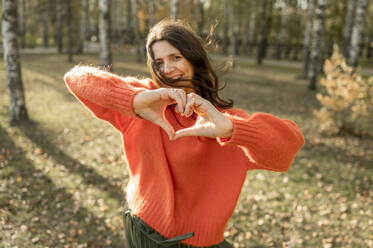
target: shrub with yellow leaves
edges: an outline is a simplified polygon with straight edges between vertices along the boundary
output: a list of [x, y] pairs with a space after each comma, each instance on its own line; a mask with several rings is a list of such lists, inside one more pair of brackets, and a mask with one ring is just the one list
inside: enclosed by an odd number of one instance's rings
[[343, 130], [361, 136], [369, 135], [373, 133], [372, 127], [373, 119], [373, 76], [369, 79], [363, 79], [355, 68], [348, 66], [344, 57], [339, 51], [338, 46], [335, 45], [333, 54], [331, 58], [326, 60], [324, 66], [325, 77], [320, 80], [322, 87], [321, 93], [318, 93], [316, 96], [322, 106], [319, 110], [313, 110], [318, 124], [319, 130], [330, 135], [337, 135]]

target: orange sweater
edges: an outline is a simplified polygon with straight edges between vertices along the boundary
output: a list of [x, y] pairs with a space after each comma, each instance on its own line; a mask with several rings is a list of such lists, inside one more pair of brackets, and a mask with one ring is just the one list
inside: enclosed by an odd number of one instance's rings
[[[129, 170], [130, 178], [127, 188], [127, 201], [132, 212], [161, 234], [168, 238], [191, 232], [195, 232], [195, 236], [182, 242], [195, 246], [208, 246], [216, 244], [223, 240], [224, 229], [235, 207], [248, 170], [262, 169], [280, 172], [287, 171], [294, 157], [304, 143], [304, 138], [294, 123], [285, 119], [280, 119], [270, 114], [256, 113], [250, 116], [240, 109], [231, 109], [223, 111], [232, 121], [234, 129], [232, 137], [228, 139], [195, 137], [186, 137], [171, 141], [161, 128], [147, 120], [137, 117], [133, 110], [132, 103], [134, 97], [139, 91], [156, 88], [150, 79], [123, 78], [110, 73], [93, 68], [80, 66], [73, 69], [65, 75], [65, 82], [73, 94], [97, 117], [107, 121], [121, 132]], [[176, 131], [192, 125], [195, 121], [192, 117], [186, 118], [175, 112], [172, 106], [166, 109], [165, 116]]]

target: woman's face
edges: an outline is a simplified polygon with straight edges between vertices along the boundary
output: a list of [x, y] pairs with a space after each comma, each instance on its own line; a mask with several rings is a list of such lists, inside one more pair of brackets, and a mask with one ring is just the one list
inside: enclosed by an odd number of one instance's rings
[[[192, 79], [194, 74], [193, 65], [181, 54], [179, 50], [166, 41], [162, 40], [163, 41], [158, 41], [153, 44], [152, 48], [154, 56], [154, 61], [156, 65], [163, 74], [168, 78], [173, 79], [177, 79], [181, 78], [186, 79]], [[192, 81], [182, 81], [173, 83], [176, 85], [192, 85]], [[189, 87], [186, 91], [190, 91]]]

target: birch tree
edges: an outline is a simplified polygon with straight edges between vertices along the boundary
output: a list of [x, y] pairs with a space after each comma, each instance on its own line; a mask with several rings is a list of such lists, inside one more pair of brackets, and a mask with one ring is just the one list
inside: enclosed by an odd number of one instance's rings
[[342, 51], [345, 57], [348, 57], [349, 53], [349, 49], [351, 40], [351, 35], [353, 23], [354, 12], [355, 8], [355, 4], [356, 0], [348, 0], [347, 3], [347, 7], [346, 20], [345, 22], [343, 36]]
[[319, 59], [320, 47], [322, 40], [322, 33], [324, 28], [323, 25], [325, 17], [325, 0], [318, 0], [317, 3], [315, 24], [314, 27], [314, 33], [311, 52], [310, 58], [309, 77], [309, 89], [312, 90], [316, 90], [316, 83], [319, 66]]
[[133, 25], [133, 30], [135, 35], [136, 49], [137, 61], [140, 62], [142, 61], [142, 45], [140, 40], [139, 25], [139, 21], [137, 5], [137, 0], [132, 0], [131, 3], [132, 7]]
[[110, 1], [112, 0], [99, 0], [99, 27], [100, 49], [100, 66], [109, 68], [110, 69], [112, 62], [111, 46], [110, 31], [111, 31], [110, 26]]
[[178, 17], [178, 5], [179, 1], [177, 0], [171, 0], [171, 20], [175, 21]]
[[148, 3], [149, 20], [149, 26], [150, 28], [154, 26], [155, 24], [155, 5], [154, 0], [149, 0]]
[[367, 0], [358, 0], [357, 4], [356, 15], [352, 31], [350, 47], [350, 51], [348, 61], [349, 65], [353, 67], [356, 67], [358, 63], [358, 58], [360, 51], [361, 34], [364, 23], [365, 13], [367, 5]]
[[7, 77], [7, 83], [10, 101], [10, 109], [11, 119], [10, 124], [13, 126], [20, 122], [28, 120], [28, 116], [25, 102], [24, 91], [21, 73], [21, 67], [17, 41], [17, 29], [18, 31], [17, 22], [17, 1], [11, 0], [2, 0], [2, 31], [4, 60], [6, 69]]
[[310, 50], [312, 34], [312, 27], [314, 8], [314, 0], [310, 0], [308, 1], [307, 12], [307, 17], [306, 26], [303, 44], [303, 74], [304, 78], [308, 77], [309, 68], [310, 54]]

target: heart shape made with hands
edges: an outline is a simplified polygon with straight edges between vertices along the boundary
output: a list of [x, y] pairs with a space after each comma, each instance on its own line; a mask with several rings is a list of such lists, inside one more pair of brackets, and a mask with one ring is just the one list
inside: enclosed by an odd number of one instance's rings
[[[146, 91], [139, 93], [139, 97], [134, 99], [135, 112], [142, 117], [154, 123], [162, 128], [169, 136], [170, 140], [174, 140], [186, 136], [202, 136], [211, 138], [222, 137], [231, 137], [233, 127], [232, 122], [219, 111], [215, 107], [211, 102], [194, 93], [186, 94], [182, 89], [163, 88], [162, 89]], [[172, 104], [176, 104], [175, 108], [175, 112], [189, 118], [195, 112], [198, 116], [193, 126], [174, 131], [174, 129], [167, 119], [165, 115], [167, 107]]]

